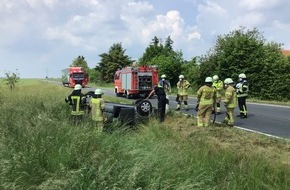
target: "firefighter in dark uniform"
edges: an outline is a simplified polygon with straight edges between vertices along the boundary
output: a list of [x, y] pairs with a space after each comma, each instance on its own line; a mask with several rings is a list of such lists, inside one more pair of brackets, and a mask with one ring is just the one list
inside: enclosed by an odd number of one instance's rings
[[84, 114], [85, 113], [83, 109], [84, 106], [86, 101], [85, 96], [82, 94], [81, 89], [82, 91], [82, 87], [80, 84], [76, 84], [72, 93], [66, 98], [65, 97], [65, 102], [72, 106], [71, 117], [72, 115], [72, 120], [74, 124], [78, 123], [82, 118], [82, 117]]
[[158, 116], [160, 122], [164, 122], [165, 118], [165, 112], [166, 104], [168, 103], [168, 99], [166, 98], [166, 94], [164, 88], [159, 84], [155, 84], [155, 86], [153, 90], [152, 90], [147, 98], [147, 99], [153, 95], [153, 94], [157, 95], [158, 99], [158, 108], [157, 112]]
[[[164, 73], [161, 77], [161, 80], [159, 80], [159, 84], [164, 88], [166, 95], [166, 97], [169, 101], [169, 95], [171, 95], [171, 85], [169, 80], [166, 80], [166, 76]], [[166, 104], [166, 114], [169, 110], [169, 104]]]
[[243, 73], [242, 72], [239, 76], [239, 80], [237, 84], [236, 85], [236, 89], [238, 101], [239, 108], [240, 110], [240, 114], [236, 117], [240, 117], [241, 119], [246, 118], [247, 118], [247, 110], [246, 101], [248, 94], [249, 89], [249, 85], [247, 81], [246, 75]]

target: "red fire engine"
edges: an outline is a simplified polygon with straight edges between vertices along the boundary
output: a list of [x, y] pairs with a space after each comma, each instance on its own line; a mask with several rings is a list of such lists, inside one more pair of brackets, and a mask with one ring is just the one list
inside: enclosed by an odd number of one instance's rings
[[139, 67], [126, 67], [120, 70], [116, 71], [114, 78], [115, 90], [116, 96], [121, 96], [125, 95], [127, 99], [128, 98], [132, 98], [134, 96], [144, 95], [147, 96], [152, 91], [153, 87], [154, 84], [158, 83], [158, 74], [157, 67], [155, 66], [143, 66]]
[[84, 71], [82, 67], [68, 67], [70, 68], [63, 69], [62, 72], [62, 82], [64, 86], [74, 87], [77, 84], [81, 84], [83, 88], [84, 87], [87, 85], [89, 79], [88, 78], [88, 74]]

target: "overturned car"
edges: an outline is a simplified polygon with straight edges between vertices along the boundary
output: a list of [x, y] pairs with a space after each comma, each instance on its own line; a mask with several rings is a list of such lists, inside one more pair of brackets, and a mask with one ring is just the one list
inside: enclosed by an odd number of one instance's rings
[[[122, 124], [123, 125], [133, 125], [140, 122], [147, 120], [151, 115], [153, 113], [154, 109], [150, 101], [144, 99], [140, 99], [133, 102], [135, 103], [129, 104], [125, 104], [109, 102], [105, 102], [105, 112], [107, 116], [108, 119], [106, 123], [111, 123], [116, 120]], [[90, 91], [85, 94], [86, 98], [86, 104], [88, 108], [89, 102], [92, 97], [94, 93], [93, 91]]]

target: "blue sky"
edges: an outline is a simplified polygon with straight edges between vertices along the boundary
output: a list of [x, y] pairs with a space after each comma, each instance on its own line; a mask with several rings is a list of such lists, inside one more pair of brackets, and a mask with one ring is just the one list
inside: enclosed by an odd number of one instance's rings
[[155, 35], [163, 40], [170, 35], [174, 42], [173, 49], [182, 51], [185, 59], [189, 60], [193, 57], [203, 55], [214, 46], [217, 35], [227, 34], [234, 29], [243, 26], [249, 29], [256, 27], [264, 36], [267, 41], [273, 41], [284, 44], [284, 49], [290, 49], [290, 13], [288, 8], [290, 0], [197, 0], [115, 0], [1, 0], [0, 9], [0, 54], [1, 58], [0, 69], [0, 77], [4, 76], [5, 72], [9, 71], [14, 72], [17, 68], [21, 78], [43, 78], [47, 75], [55, 78], [61, 75], [61, 70], [69, 66], [78, 55], [83, 55], [91, 68], [95, 67], [100, 60], [99, 55], [108, 52], [113, 43], [122, 43], [125, 53], [133, 59], [139, 59]]

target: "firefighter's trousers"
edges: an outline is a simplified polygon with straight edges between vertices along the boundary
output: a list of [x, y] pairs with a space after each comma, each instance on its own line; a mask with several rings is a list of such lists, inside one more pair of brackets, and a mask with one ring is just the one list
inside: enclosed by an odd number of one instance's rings
[[226, 115], [224, 121], [224, 123], [232, 127], [233, 125], [234, 127], [234, 108], [226, 108]]
[[165, 96], [164, 98], [158, 98], [158, 117], [160, 122], [164, 122], [165, 118], [166, 101], [166, 100]]
[[213, 107], [212, 104], [210, 105], [199, 105], [197, 117], [197, 123], [198, 127], [205, 127], [209, 126], [211, 120], [212, 108]]
[[188, 101], [188, 95], [181, 95], [180, 94], [179, 99], [177, 106], [177, 109], [180, 109], [181, 107], [181, 103], [183, 100], [185, 107], [185, 109], [188, 110], [188, 104], [187, 99]]
[[246, 101], [246, 97], [238, 97], [238, 103], [240, 111], [240, 116], [243, 117], [247, 117], [247, 110]]

